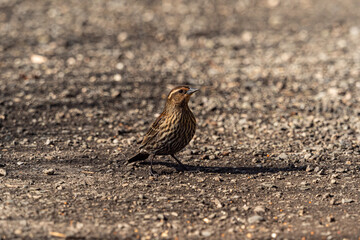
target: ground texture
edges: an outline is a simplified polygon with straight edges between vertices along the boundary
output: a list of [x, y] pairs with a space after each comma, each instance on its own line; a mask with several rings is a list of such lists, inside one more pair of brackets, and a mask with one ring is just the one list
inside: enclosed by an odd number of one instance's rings
[[[279, 0], [121, 1], [40, 1], [1, 0], [0, 5], [0, 239], [216, 239], [358, 239], [360, 235], [360, 40], [360, 2], [356, 0], [303, 0], [283, 1]], [[191, 98], [190, 106], [198, 122], [197, 133], [190, 145], [177, 155], [190, 170], [179, 173], [177, 164], [167, 157], [157, 157], [154, 167], [160, 176], [150, 177], [148, 162], [127, 165], [125, 160], [136, 152], [137, 145], [151, 123], [161, 111], [167, 94], [172, 86], [188, 84], [201, 90]]]

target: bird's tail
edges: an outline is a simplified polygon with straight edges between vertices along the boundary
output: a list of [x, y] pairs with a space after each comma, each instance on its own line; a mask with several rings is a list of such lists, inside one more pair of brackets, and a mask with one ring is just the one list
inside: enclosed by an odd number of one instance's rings
[[139, 161], [147, 159], [150, 154], [141, 152], [127, 160], [129, 164], [130, 163], [135, 162], [135, 161]]

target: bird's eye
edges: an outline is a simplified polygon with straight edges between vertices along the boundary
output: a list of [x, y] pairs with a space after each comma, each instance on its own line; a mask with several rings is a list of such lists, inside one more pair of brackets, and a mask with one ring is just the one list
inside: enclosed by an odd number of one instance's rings
[[179, 89], [179, 93], [182, 93], [180, 94], [184, 93], [184, 91], [182, 88], [180, 91]]

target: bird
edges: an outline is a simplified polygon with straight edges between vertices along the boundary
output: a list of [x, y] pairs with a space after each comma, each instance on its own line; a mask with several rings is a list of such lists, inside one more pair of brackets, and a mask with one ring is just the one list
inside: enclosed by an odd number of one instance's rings
[[153, 169], [153, 161], [156, 155], [170, 155], [180, 166], [184, 170], [188, 170], [175, 155], [185, 147], [190, 142], [194, 135], [196, 130], [196, 120], [188, 105], [188, 103], [192, 94], [199, 90], [188, 86], [179, 86], [172, 89], [167, 96], [166, 102], [163, 111], [150, 127], [143, 138], [137, 154], [129, 159], [128, 158], [128, 163], [145, 160], [150, 157], [151, 166], [150, 167], [150, 175], [156, 175]]

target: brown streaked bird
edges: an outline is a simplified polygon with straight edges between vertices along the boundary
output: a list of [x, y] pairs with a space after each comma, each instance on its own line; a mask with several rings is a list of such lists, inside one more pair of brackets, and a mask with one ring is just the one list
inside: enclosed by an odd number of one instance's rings
[[176, 160], [183, 170], [187, 168], [173, 155], [181, 150], [190, 142], [194, 135], [196, 130], [196, 120], [188, 105], [191, 95], [199, 90], [185, 86], [178, 86], [171, 90], [167, 97], [166, 103], [163, 111], [151, 126], [145, 135], [139, 148], [139, 153], [128, 160], [129, 163], [146, 159], [150, 156], [151, 165], [149, 174], [154, 175], [153, 166], [153, 160], [156, 155], [169, 155]]

